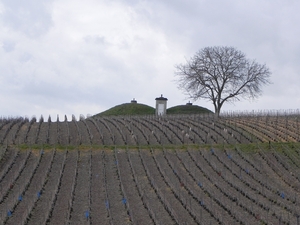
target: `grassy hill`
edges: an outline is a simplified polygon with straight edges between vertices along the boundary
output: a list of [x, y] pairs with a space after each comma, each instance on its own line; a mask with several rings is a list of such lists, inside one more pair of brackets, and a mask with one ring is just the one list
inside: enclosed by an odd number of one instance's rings
[[[136, 103], [123, 103], [125, 104], [118, 105], [111, 108], [105, 111], [95, 115], [93, 116], [116, 116], [135, 115], [146, 115], [155, 114], [155, 108], [149, 106], [144, 104]], [[192, 114], [207, 113], [211, 113], [213, 112], [205, 108], [195, 105], [178, 105], [180, 106], [175, 106], [168, 109], [167, 110], [167, 114]]]
[[180, 106], [175, 106], [168, 109], [167, 110], [167, 114], [191, 114], [208, 113], [213, 113], [213, 112], [207, 109], [200, 106], [194, 105], [178, 105]]
[[154, 108], [144, 104], [134, 103], [123, 103], [125, 104], [118, 105], [109, 109], [105, 111], [95, 115], [96, 116], [114, 116], [133, 115], [147, 115], [156, 113]]

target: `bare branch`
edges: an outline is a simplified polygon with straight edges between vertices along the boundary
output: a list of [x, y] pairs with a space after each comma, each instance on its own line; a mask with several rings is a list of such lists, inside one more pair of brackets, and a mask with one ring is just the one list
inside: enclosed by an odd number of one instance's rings
[[245, 54], [232, 47], [207, 47], [197, 52], [191, 59], [186, 61], [186, 64], [180, 64], [175, 66], [176, 70], [176, 75], [180, 78], [177, 80], [179, 89], [183, 90], [189, 97], [195, 100], [200, 99], [206, 99], [213, 102], [215, 108], [215, 112], [219, 114], [222, 106], [226, 102], [231, 102], [238, 101], [242, 98], [247, 99], [254, 99], [260, 96], [262, 92], [262, 86], [265, 85], [270, 84], [270, 77], [271, 73], [266, 65], [258, 64], [257, 62], [246, 59]]

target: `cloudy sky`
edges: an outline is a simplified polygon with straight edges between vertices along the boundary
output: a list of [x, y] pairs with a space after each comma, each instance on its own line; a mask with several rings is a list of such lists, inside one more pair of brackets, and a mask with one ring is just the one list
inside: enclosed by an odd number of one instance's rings
[[[169, 99], [168, 107], [187, 103], [189, 99], [177, 88], [174, 65], [183, 63], [200, 49], [209, 46], [232, 46], [245, 53], [248, 58], [267, 65], [272, 73], [271, 79], [273, 84], [265, 87], [263, 95], [253, 102], [244, 101], [225, 105], [222, 110], [298, 109], [300, 105], [300, 1], [296, 0], [180, 0], [84, 0], [0, 0], [0, 116], [50, 116], [56, 119], [56, 115], [65, 116], [95, 114], [119, 104], [126, 103], [135, 98], [140, 103], [155, 107], [155, 98], [162, 94]], [[198, 100], [195, 104], [214, 110], [212, 103]]]

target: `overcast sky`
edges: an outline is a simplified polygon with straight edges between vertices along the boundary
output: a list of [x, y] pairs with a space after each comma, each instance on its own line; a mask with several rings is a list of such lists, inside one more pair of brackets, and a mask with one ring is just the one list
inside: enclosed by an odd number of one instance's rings
[[[168, 98], [168, 107], [185, 104], [189, 99], [177, 88], [174, 65], [184, 62], [202, 48], [209, 46], [232, 46], [245, 53], [248, 58], [267, 65], [272, 73], [271, 79], [273, 84], [264, 87], [263, 95], [253, 102], [245, 101], [224, 105], [223, 110], [297, 109], [300, 104], [300, 1], [296, 0], [170, 0], [84, 0], [0, 0], [0, 116], [51, 116], [54, 121], [57, 114], [61, 117], [75, 115], [75, 116], [99, 113], [116, 105], [129, 102], [134, 98], [140, 103], [155, 106], [155, 98], [162, 94]], [[213, 104], [205, 101], [197, 101], [196, 104], [213, 110]]]

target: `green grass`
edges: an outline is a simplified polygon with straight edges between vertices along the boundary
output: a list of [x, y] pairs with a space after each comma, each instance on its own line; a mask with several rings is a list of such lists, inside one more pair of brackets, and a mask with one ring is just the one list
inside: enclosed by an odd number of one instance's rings
[[[183, 150], [192, 149], [197, 150], [204, 149], [208, 150], [213, 149], [220, 149], [218, 150], [224, 149], [236, 151], [234, 150], [238, 149], [242, 152], [247, 154], [251, 153], [255, 153], [261, 151], [275, 151], [281, 154], [283, 146], [286, 146], [292, 149], [296, 148], [299, 149], [300, 147], [300, 143], [287, 143], [279, 142], [277, 143], [273, 142], [271, 143], [262, 143], [240, 144], [207, 144], [188, 144], [174, 145], [170, 144], [166, 145], [132, 145], [134, 146], [126, 145], [80, 145], [76, 146], [72, 145], [51, 145], [47, 144], [41, 145], [36, 144], [34, 145], [25, 144], [19, 145], [10, 145], [9, 148], [17, 148], [21, 150], [26, 150], [30, 149], [34, 150], [45, 149], [70, 150], [77, 150], [100, 149], [109, 149], [114, 150], [115, 148], [124, 149], [149, 149], [154, 148], [177, 149]], [[0, 146], [1, 149], [5, 146]]]
[[[94, 115], [95, 117], [100, 116], [118, 116], [137, 115], [151, 115], [155, 114], [155, 108], [152, 107], [144, 104], [124, 103], [125, 104], [118, 105], [98, 114]], [[180, 106], [175, 106], [168, 109], [167, 110], [167, 114], [192, 114], [207, 113], [211, 113], [213, 112], [205, 108], [195, 105], [178, 105]]]
[[117, 116], [136, 115], [144, 115], [155, 114], [155, 110], [154, 108], [147, 105], [136, 103], [123, 103], [125, 104], [118, 105], [107, 110], [98, 114], [94, 115], [95, 116]]
[[208, 113], [213, 113], [213, 112], [207, 109], [200, 106], [194, 105], [179, 105], [167, 109], [167, 114], [191, 114]]

